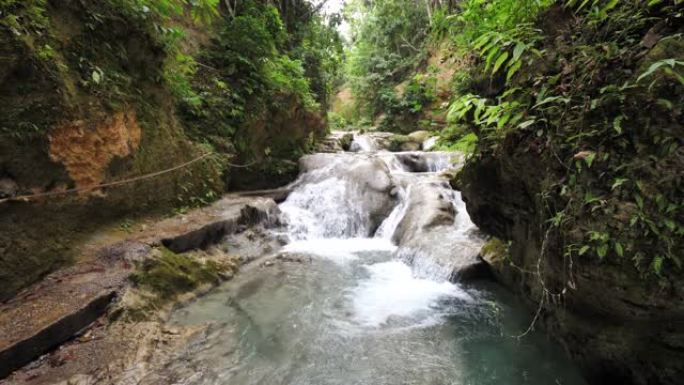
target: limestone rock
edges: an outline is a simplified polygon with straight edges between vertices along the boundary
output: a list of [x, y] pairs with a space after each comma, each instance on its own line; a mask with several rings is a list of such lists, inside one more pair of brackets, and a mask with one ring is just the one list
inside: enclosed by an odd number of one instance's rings
[[[590, 260], [573, 260], [571, 274], [568, 274], [570, 261], [562, 252], [558, 239], [540, 232], [542, 225], [539, 221], [546, 209], [538, 197], [544, 182], [544, 175], [537, 170], [544, 167], [537, 155], [503, 151], [499, 154], [489, 156], [467, 163], [458, 179], [470, 217], [484, 232], [510, 242], [508, 262], [502, 261], [499, 253], [487, 252], [482, 253], [499, 280], [526, 299], [533, 313], [536, 309], [543, 292], [539, 277], [541, 273], [546, 288], [556, 293], [562, 293], [561, 304], [546, 304], [542, 326], [561, 343], [582, 369], [590, 383], [674, 384], [680, 382], [677, 373], [684, 373], [684, 351], [670, 346], [668, 341], [681, 340], [684, 335], [684, 287], [677, 281], [661, 280], [662, 286], [643, 278], [635, 270], [631, 260], [605, 262]], [[625, 206], [615, 215], [627, 218], [631, 208]], [[540, 264], [540, 251], [544, 242], [548, 251]]]
[[432, 136], [432, 133], [428, 131], [424, 130], [418, 130], [420, 131], [416, 131], [409, 134], [408, 137], [411, 141], [418, 143], [422, 143]]

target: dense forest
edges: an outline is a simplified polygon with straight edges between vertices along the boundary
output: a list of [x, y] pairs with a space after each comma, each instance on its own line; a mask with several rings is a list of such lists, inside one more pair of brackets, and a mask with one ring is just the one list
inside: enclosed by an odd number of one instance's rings
[[[0, 383], [50, 383], [126, 383], [132, 358], [156, 349], [135, 372], [136, 384], [183, 382], [210, 365], [204, 360], [187, 369], [169, 357], [199, 343], [194, 329], [171, 325], [176, 309], [238, 275], [238, 266], [307, 263], [302, 255], [335, 255], [339, 239], [356, 239], [352, 254], [365, 250], [358, 239], [390, 238], [395, 258], [409, 264], [416, 279], [445, 280], [477, 300], [489, 287], [476, 285], [484, 276], [520, 299], [525, 317], [512, 351], [526, 351], [539, 335], [556, 346], [589, 384], [677, 384], [684, 372], [684, 41], [684, 3], [678, 0], [389, 0], [0, 0], [0, 315]], [[506, 355], [512, 368], [483, 365], [471, 351], [471, 374], [453, 383], [482, 385], [506, 382], [506, 372], [511, 384], [580, 383], [551, 363], [530, 368]], [[279, 309], [277, 290], [255, 305], [240, 298], [259, 298], [259, 284], [247, 282], [229, 302], [231, 318], [259, 323], [250, 306]], [[225, 377], [232, 369], [188, 383], [335, 383], [313, 372], [298, 381], [296, 364], [289, 377]], [[467, 310], [495, 323], [493, 335], [508, 335], [506, 301], [494, 293], [481, 310]], [[427, 287], [423, 282], [408, 291], [373, 292], [395, 312], [382, 326], [402, 318], [416, 302], [391, 302], [394, 294], [411, 299]], [[438, 365], [418, 379], [406, 374], [415, 383], [445, 383]], [[325, 239], [326, 252], [296, 249], [297, 241]], [[373, 372], [384, 365], [399, 377], [402, 369], [378, 363], [368, 371], [380, 383], [400, 381]], [[472, 222], [478, 228], [453, 235], [451, 226]], [[280, 345], [265, 350], [274, 355], [298, 356]], [[294, 271], [279, 274], [253, 280], [275, 282]], [[486, 343], [505, 353], [509, 347], [495, 339]], [[82, 342], [86, 325], [97, 338]], [[340, 351], [340, 362], [361, 352]], [[88, 348], [100, 352], [85, 364]], [[436, 278], [446, 259], [449, 272]], [[476, 248], [465, 264], [461, 253]], [[266, 335], [266, 323], [251, 327]], [[19, 368], [48, 352], [28, 369]], [[285, 342], [296, 331], [279, 336]]]

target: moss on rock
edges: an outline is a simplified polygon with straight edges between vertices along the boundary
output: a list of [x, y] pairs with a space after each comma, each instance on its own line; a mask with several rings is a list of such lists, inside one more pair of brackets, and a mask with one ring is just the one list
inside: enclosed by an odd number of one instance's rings
[[213, 261], [202, 262], [191, 255], [174, 253], [167, 249], [162, 247], [154, 258], [145, 261], [131, 278], [132, 282], [138, 287], [150, 290], [158, 296], [163, 301], [169, 300], [180, 294], [191, 291], [203, 284], [210, 284], [219, 282], [221, 273], [230, 268]]

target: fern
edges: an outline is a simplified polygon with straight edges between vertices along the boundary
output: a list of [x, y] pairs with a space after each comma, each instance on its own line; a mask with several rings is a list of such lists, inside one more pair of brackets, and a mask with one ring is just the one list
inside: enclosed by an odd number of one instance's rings
[[531, 54], [535, 57], [541, 57], [541, 52], [534, 46], [541, 38], [540, 31], [536, 29], [530, 24], [523, 24], [512, 29], [503, 32], [495, 31], [491, 31], [484, 34], [473, 43], [473, 49], [485, 60], [485, 72], [489, 72], [493, 76], [501, 70], [506, 70], [506, 81], [508, 81], [520, 70], [522, 66], [527, 54]]

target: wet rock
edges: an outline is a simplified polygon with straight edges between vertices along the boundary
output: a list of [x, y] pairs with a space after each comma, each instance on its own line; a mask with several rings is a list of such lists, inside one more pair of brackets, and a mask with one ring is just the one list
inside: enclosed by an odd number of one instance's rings
[[453, 195], [458, 193], [450, 189], [447, 182], [438, 177], [412, 185], [406, 198], [408, 204], [405, 214], [393, 235], [393, 239], [401, 249], [402, 258], [406, 259], [413, 263], [415, 267], [418, 262], [427, 265], [432, 276], [436, 272], [446, 278], [457, 280], [478, 276], [483, 262], [478, 256], [480, 247], [482, 243], [472, 224], [467, 220], [467, 216], [459, 216], [454, 204], [458, 199]]
[[432, 136], [425, 140], [422, 145], [422, 149], [425, 151], [429, 151], [435, 148], [437, 144], [439, 137], [437, 136]]
[[[667, 341], [675, 341], [684, 337], [684, 288], [676, 277], [664, 277], [657, 282], [646, 279], [636, 271], [630, 259], [602, 261], [587, 259], [573, 260], [564, 255], [561, 240], [551, 235], [547, 236], [539, 230], [546, 225], [539, 222], [547, 212], [539, 197], [545, 182], [545, 175], [537, 170], [545, 167], [538, 156], [505, 150], [496, 155], [481, 158], [466, 165], [459, 177], [459, 183], [472, 220], [484, 231], [509, 243], [506, 254], [502, 253], [502, 246], [490, 245], [482, 254], [498, 279], [526, 300], [532, 313], [536, 310], [544, 291], [540, 274], [546, 288], [559, 294], [558, 304], [545, 303], [543, 320], [539, 323], [552, 337], [558, 340], [583, 371], [590, 383], [659, 384], [675, 384], [681, 382], [678, 373], [684, 372], [684, 350], [669, 346]], [[621, 218], [628, 220], [634, 208], [629, 204], [620, 206], [615, 214], [616, 222]], [[540, 264], [540, 250], [545, 242], [547, 252]], [[572, 237], [572, 232], [566, 232], [565, 237]]]
[[419, 130], [421, 131], [416, 131], [409, 134], [408, 137], [412, 142], [421, 143], [425, 142], [432, 134], [431, 132], [424, 130]]
[[18, 195], [19, 188], [17, 184], [13, 179], [9, 178], [0, 178], [0, 199], [12, 197]]
[[419, 151], [421, 148], [421, 143], [417, 142], [411, 141], [410, 142], [406, 142], [402, 144], [401, 143], [400, 150], [403, 151]]
[[317, 143], [316, 144], [316, 152], [325, 153], [333, 153], [338, 152], [349, 151], [351, 145], [354, 138], [354, 134], [350, 132], [337, 131], [333, 131], [325, 138]]
[[162, 239], [162, 244], [171, 251], [178, 253], [199, 249], [205, 249], [216, 244], [222, 240], [228, 235], [243, 231], [255, 225], [262, 225], [268, 228], [280, 225], [280, 213], [276, 202], [271, 199], [260, 199], [252, 202], [241, 207], [239, 216], [230, 216], [224, 219], [219, 218], [194, 230], [172, 237]]
[[401, 153], [396, 155], [396, 157], [408, 171], [413, 172], [425, 172], [429, 171], [428, 163], [426, 157], [421, 153]]
[[241, 210], [240, 217], [238, 220], [239, 225], [253, 226], [257, 224], [261, 224], [268, 228], [275, 227], [280, 225], [279, 219], [280, 211], [275, 201], [271, 200], [261, 200], [263, 201], [254, 202], [245, 206]]
[[351, 133], [346, 133], [339, 138], [339, 143], [341, 147], [344, 151], [349, 151], [352, 142], [355, 136]]
[[51, 320], [43, 325], [32, 334], [18, 335], [0, 335], [0, 378], [4, 378], [14, 370], [26, 364], [71, 338], [103, 314], [115, 295], [114, 291], [104, 291], [99, 294], [83, 301], [80, 307]]

